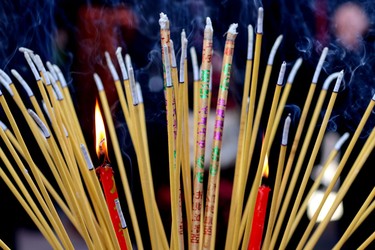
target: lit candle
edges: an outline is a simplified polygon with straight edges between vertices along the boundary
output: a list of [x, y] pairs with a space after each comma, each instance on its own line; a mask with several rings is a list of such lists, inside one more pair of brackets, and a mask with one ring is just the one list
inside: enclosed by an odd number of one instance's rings
[[[259, 187], [255, 206], [252, 224], [252, 228], [248, 248], [249, 250], [260, 249], [261, 247], [265, 218], [267, 210], [268, 198], [269, 192], [272, 190], [264, 184]], [[267, 154], [266, 157], [263, 169], [263, 177], [267, 178], [269, 170], [268, 163]]]
[[121, 214], [119, 201], [112, 168], [110, 164], [107, 152], [105, 131], [104, 124], [100, 111], [98, 103], [97, 102], [95, 110], [95, 116], [96, 138], [96, 149], [98, 157], [104, 161], [100, 166], [95, 169], [99, 177], [102, 187], [112, 222], [117, 238], [119, 245], [121, 249], [127, 249], [126, 243], [123, 231], [124, 230], [122, 220], [121, 222], [122, 216], [120, 219]]

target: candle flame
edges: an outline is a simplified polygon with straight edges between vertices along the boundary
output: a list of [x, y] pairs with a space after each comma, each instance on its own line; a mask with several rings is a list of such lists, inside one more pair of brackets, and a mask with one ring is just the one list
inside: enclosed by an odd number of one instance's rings
[[96, 100], [95, 111], [95, 122], [96, 142], [96, 151], [97, 155], [99, 158], [104, 155], [105, 159], [109, 158], [108, 157], [107, 153], [106, 136], [104, 123], [102, 115], [99, 106], [98, 100]]
[[268, 158], [268, 154], [266, 154], [263, 167], [262, 174], [263, 177], [268, 178], [269, 174], [269, 165]]

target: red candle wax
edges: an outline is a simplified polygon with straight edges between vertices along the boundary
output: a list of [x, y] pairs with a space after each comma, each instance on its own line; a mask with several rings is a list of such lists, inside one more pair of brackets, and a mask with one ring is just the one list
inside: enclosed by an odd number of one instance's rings
[[268, 196], [271, 189], [265, 185], [261, 185], [263, 186], [259, 187], [255, 206], [252, 224], [252, 228], [248, 248], [248, 250], [259, 250], [261, 247], [263, 231], [264, 225], [265, 217], [267, 210]]
[[115, 183], [112, 167], [108, 164], [104, 164], [96, 169], [96, 170], [100, 180], [105, 197], [107, 205], [110, 215], [115, 232], [121, 249], [127, 249], [126, 242], [124, 237], [120, 219], [116, 206], [115, 200], [118, 200], [118, 195]]

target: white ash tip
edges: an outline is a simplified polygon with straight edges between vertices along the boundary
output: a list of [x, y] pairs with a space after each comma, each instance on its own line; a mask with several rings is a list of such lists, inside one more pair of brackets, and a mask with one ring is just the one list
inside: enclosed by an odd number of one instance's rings
[[6, 125], [1, 121], [0, 122], [0, 127], [4, 130], [2, 131], [6, 131], [8, 129]]
[[237, 30], [238, 24], [236, 23], [232, 23], [234, 24], [231, 24], [228, 30], [228, 34], [229, 33], [236, 35], [237, 33], [236, 28]]
[[36, 56], [32, 58], [34, 61], [39, 71], [43, 73], [44, 77], [46, 82], [45, 83], [46, 85], [50, 85], [51, 83], [49, 77], [46, 76], [46, 70], [41, 59], [39, 55], [34, 55]]
[[11, 85], [12, 81], [8, 74], [4, 71], [0, 69], [0, 74], [9, 85], [10, 83]]
[[14, 69], [12, 69], [11, 72], [16, 79], [17, 79], [24, 89], [28, 95], [30, 97], [34, 95], [30, 87], [29, 86], [19, 73]]
[[278, 78], [277, 85], [281, 85], [279, 86], [283, 85], [284, 78], [286, 69], [286, 62], [284, 61], [281, 66]]
[[192, 63], [193, 73], [193, 77], [194, 81], [199, 81], [199, 68], [197, 58], [197, 54], [195, 48], [196, 47], [191, 47], [190, 50], [191, 59]]
[[374, 100], [375, 102], [375, 93], [372, 98], [372, 100]]
[[302, 58], [298, 58], [293, 67], [288, 77], [288, 78], [287, 82], [291, 84], [294, 80], [297, 73], [299, 69], [302, 64]]
[[47, 128], [46, 126], [36, 113], [33, 110], [29, 109], [28, 108], [28, 112], [30, 115], [34, 120], [40, 128], [41, 129], [43, 134], [45, 138], [49, 138], [50, 137], [50, 133]]
[[323, 85], [322, 89], [327, 90], [329, 87], [332, 81], [339, 76], [340, 73], [338, 72], [334, 72], [336, 73], [333, 73], [327, 77]]
[[322, 53], [318, 62], [318, 64], [314, 73], [313, 79], [312, 81], [313, 83], [317, 83], [319, 76], [325, 60], [328, 53], [328, 49], [329, 48], [325, 47], [322, 52]]
[[99, 92], [104, 90], [104, 89], [102, 81], [97, 73], [94, 73], [93, 78], [94, 76], [94, 80], [97, 86], [97, 88]]
[[120, 68], [121, 74], [122, 72], [123, 80], [129, 79], [128, 78], [128, 76], [124, 60], [122, 54], [122, 48], [120, 47], [118, 47], [116, 51], [116, 54], [117, 58]]
[[41, 77], [40, 77], [39, 73], [36, 68], [35, 65], [32, 60], [29, 53], [24, 53], [24, 56], [36, 80], [36, 81], [40, 80]]
[[53, 65], [53, 67], [55, 71], [57, 74], [58, 79], [60, 82], [62, 88], [63, 88], [67, 87], [67, 83], [65, 78], [62, 72], [58, 66], [57, 65]]
[[63, 101], [64, 97], [61, 91], [60, 90], [60, 89], [56, 83], [57, 82], [53, 82], [52, 85], [53, 88], [56, 94], [57, 98], [57, 100], [61, 101], [62, 99]]
[[84, 144], [81, 143], [80, 146], [81, 151], [83, 155], [87, 166], [89, 170], [93, 170], [94, 168], [92, 161]]
[[114, 81], [118, 81], [119, 79], [119, 77], [114, 65], [111, 59], [110, 55], [106, 50], [105, 52], [105, 56], [107, 64], [107, 66], [108, 66], [112, 76], [114, 80]]
[[210, 17], [207, 17], [206, 20], [206, 24], [205, 29], [207, 29], [211, 31], [213, 31], [212, 21], [211, 21]]
[[52, 64], [48, 61], [47, 60], [46, 65], [49, 71], [53, 76], [57, 81], [58, 79], [57, 72], [55, 70]]
[[136, 88], [138, 96], [138, 99], [139, 103], [143, 103], [143, 99], [142, 90], [139, 82], [136, 82]]
[[8, 81], [4, 78], [1, 76], [0, 77], [0, 82], [7, 90], [12, 97], [14, 94], [10, 87], [10, 85]]
[[282, 145], [286, 146], [288, 143], [288, 137], [291, 121], [291, 115], [289, 114], [285, 121], [284, 126], [282, 138]]
[[162, 12], [160, 14], [159, 24], [161, 29], [165, 29], [168, 28], [167, 25], [169, 21], [167, 15]]
[[125, 60], [126, 66], [128, 70], [129, 71], [132, 67], [133, 69], [132, 65], [131, 58], [129, 54], [126, 54], [125, 56]]
[[274, 59], [277, 51], [282, 41], [283, 37], [283, 35], [279, 35], [275, 41], [270, 53], [268, 60], [268, 65], [273, 65]]
[[350, 134], [347, 132], [345, 133], [344, 133], [336, 143], [334, 147], [336, 151], [337, 150], [340, 150], [342, 146], [346, 141], [349, 137]]
[[247, 60], [252, 60], [253, 58], [253, 52], [254, 36], [254, 32], [253, 27], [250, 23], [248, 26], [248, 41], [247, 56]]
[[34, 52], [34, 51], [28, 48], [24, 47], [19, 47], [18, 51], [19, 49], [19, 52], [25, 53], [29, 53], [33, 54]]
[[344, 70], [340, 71], [340, 72], [336, 81], [336, 83], [334, 87], [333, 92], [336, 92], [336, 94], [339, 90], [341, 83], [343, 79], [344, 74]]
[[258, 10], [257, 28], [257, 32], [258, 34], [262, 34], [263, 32], [263, 22], [264, 14], [264, 10], [261, 6]]
[[176, 68], [177, 66], [176, 58], [174, 48], [174, 44], [171, 38], [170, 42], [171, 54], [171, 67], [172, 67]]
[[181, 34], [181, 40], [184, 41], [182, 40], [186, 39], [186, 34], [185, 29], [182, 29]]

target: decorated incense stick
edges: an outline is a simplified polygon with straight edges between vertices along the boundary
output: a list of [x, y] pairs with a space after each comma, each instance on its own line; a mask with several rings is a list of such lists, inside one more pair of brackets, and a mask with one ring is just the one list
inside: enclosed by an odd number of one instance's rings
[[[255, 49], [252, 75], [250, 89], [250, 97], [248, 106], [247, 111], [248, 112], [246, 122], [246, 131], [251, 131], [252, 127], [255, 105], [257, 82], [259, 70], [260, 58], [261, 47], [263, 32], [263, 8], [259, 8], [258, 11], [257, 27], [256, 34], [256, 42]], [[233, 205], [231, 204], [229, 219], [228, 226], [229, 224], [229, 229], [227, 235], [225, 248], [226, 250], [233, 249], [233, 247], [236, 247], [239, 226], [243, 202], [242, 201], [241, 188], [245, 183], [243, 171], [246, 171], [246, 165], [241, 163], [244, 161], [240, 158], [241, 164], [240, 163], [241, 169], [239, 174], [240, 178], [237, 185], [234, 186], [233, 191], [233, 197], [236, 197], [236, 200], [240, 199], [238, 203], [232, 201]], [[244, 151], [242, 154], [246, 154]]]
[[[225, 114], [227, 102], [228, 91], [230, 83], [230, 79], [235, 40], [237, 34], [236, 29], [238, 25], [233, 23], [229, 28], [225, 45], [224, 52], [218, 97], [216, 109], [215, 126], [214, 131], [213, 142], [207, 189], [204, 219], [204, 236], [203, 249], [210, 249], [211, 237], [216, 237], [212, 233], [212, 227], [217, 225], [212, 225], [213, 219], [217, 215], [215, 212], [215, 204], [218, 197], [216, 196], [219, 185], [218, 172], [220, 172], [220, 154], [222, 146], [222, 142], [224, 123]], [[202, 66], [202, 85], [204, 82], [204, 74], [203, 63]], [[202, 105], [204, 102], [204, 97], [201, 101]]]
[[[244, 144], [246, 124], [246, 116], [248, 109], [248, 105], [250, 84], [251, 72], [252, 68], [253, 52], [253, 43], [254, 38], [253, 29], [252, 25], [248, 25], [248, 36], [247, 57], [245, 73], [244, 86], [242, 100], [241, 109], [240, 124], [238, 140], [237, 149], [237, 153], [233, 186], [234, 188], [232, 192], [233, 194], [238, 192], [234, 190], [239, 186], [237, 184], [239, 176], [240, 168], [242, 160], [242, 156]], [[233, 230], [234, 220], [230, 220], [228, 224], [227, 230], [229, 231]], [[231, 207], [230, 210], [232, 214], [234, 210], [233, 206], [237, 203], [231, 203]]]
[[[0, 158], [4, 166], [0, 171], [0, 177], [10, 189], [36, 226], [54, 249], [70, 249], [74, 247], [56, 209], [59, 206], [69, 219], [89, 249], [116, 249], [132, 247], [128, 229], [134, 232], [137, 250], [144, 248], [135, 210], [129, 186], [115, 128], [103, 87], [99, 77], [95, 76], [118, 167], [132, 225], [128, 228], [117, 196], [107, 205], [88, 152], [85, 140], [66, 81], [59, 67], [50, 62], [43, 63], [39, 55], [26, 48], [20, 48], [35, 78], [40, 93], [33, 94], [28, 84], [16, 70], [10, 70], [26, 93], [35, 112], [28, 107], [20, 95], [19, 90], [5, 71], [0, 70], [0, 82], [16, 105], [9, 107], [5, 96], [0, 91], [0, 102], [11, 129], [0, 122], [0, 136], [4, 143], [4, 148], [0, 150]], [[181, 53], [179, 78], [168, 17], [161, 12], [159, 21], [164, 72], [168, 135], [168, 156], [170, 164], [171, 222], [164, 225], [171, 227], [171, 236], [168, 242], [155, 198], [141, 85], [136, 84], [134, 72], [129, 55], [125, 56], [126, 66], [120, 47], [115, 51], [121, 72], [119, 76], [108, 52], [104, 52], [108, 70], [112, 76], [136, 156], [141, 182], [151, 248], [156, 249], [181, 249], [185, 248], [184, 235], [186, 229], [189, 249], [215, 249], [218, 216], [217, 218], [220, 174], [220, 159], [227, 90], [231, 63], [227, 57], [234, 49], [225, 48], [214, 131], [214, 147], [212, 151], [207, 188], [206, 202], [202, 203], [204, 156], [205, 139], [212, 87], [212, 24], [208, 18], [203, 43], [202, 67], [200, 72], [195, 49], [191, 48], [194, 82], [194, 133], [189, 135], [188, 116], [189, 112], [188, 95], [187, 43], [185, 31], [181, 32]], [[263, 110], [274, 57], [282, 37], [277, 38], [267, 61], [261, 92], [257, 90], [261, 59], [263, 24], [263, 8], [258, 9], [258, 22], [253, 66], [253, 44], [254, 40], [252, 26], [248, 27], [248, 45], [240, 127], [229, 220], [227, 230], [226, 249], [238, 249], [242, 242], [242, 248], [286, 249], [305, 212], [309, 198], [317, 188], [329, 164], [338, 153], [340, 147], [348, 136], [344, 135], [339, 141], [325, 163], [322, 171], [309, 190], [304, 191], [314, 163], [338, 92], [338, 83], [332, 94], [319, 131], [316, 126], [331, 81], [338, 77], [339, 73], [332, 74], [327, 79], [316, 103], [312, 102], [315, 91], [328, 49], [323, 49], [310, 86], [290, 152], [286, 149], [288, 136], [284, 134], [279, 153], [279, 161], [272, 196], [265, 235], [262, 228], [265, 222], [269, 192], [261, 175], [277, 133], [294, 79], [302, 62], [301, 58], [295, 62], [280, 100], [282, 82], [278, 81], [275, 91], [270, 112]], [[315, 213], [305, 230], [297, 248], [313, 248], [336, 209], [346, 194], [374, 147], [375, 132], [373, 131], [358, 155], [354, 155], [354, 147], [373, 110], [375, 103], [374, 97], [369, 104]], [[372, 190], [334, 249], [339, 249], [375, 209], [374, 194]], [[309, 239], [320, 212], [350, 156], [356, 158], [327, 215]], [[268, 119], [264, 141], [259, 156], [253, 155], [257, 148], [256, 142], [261, 118]], [[192, 194], [190, 154], [195, 157], [193, 165], [203, 172], [194, 173], [194, 181], [199, 180], [199, 192]], [[37, 157], [43, 157], [57, 190], [47, 179], [44, 172], [34, 161]], [[113, 187], [113, 177], [109, 167], [104, 165], [100, 167], [103, 182]], [[30, 134], [37, 143], [38, 154], [33, 156], [25, 139]], [[248, 173], [255, 157], [259, 157], [255, 178], [248, 179]], [[375, 233], [370, 233], [358, 249], [365, 249], [375, 238]], [[180, 181], [182, 176], [186, 209], [182, 209]], [[32, 133], [22, 132], [19, 118], [23, 119]], [[299, 188], [294, 204], [290, 204], [292, 191], [298, 184]], [[189, 152], [189, 142], [194, 137], [195, 152]], [[303, 161], [312, 145], [313, 149], [306, 166]], [[284, 133], [291, 122], [289, 117], [285, 120]], [[309, 107], [316, 107], [312, 118], [308, 120], [308, 113], [314, 109]], [[187, 228], [182, 223], [182, 214], [186, 214]], [[110, 217], [111, 212], [116, 218], [114, 228]], [[248, 198], [244, 210], [243, 203], [245, 194]], [[306, 122], [310, 124], [306, 134], [304, 126]], [[303, 176], [302, 183], [297, 182], [297, 176]], [[0, 241], [0, 247], [8, 249], [4, 242]], [[43, 104], [44, 112], [40, 109], [39, 102]], [[18, 172], [22, 172], [23, 178], [18, 177]], [[299, 141], [304, 142], [299, 150]], [[284, 163], [287, 156], [287, 163], [284, 171]], [[294, 169], [294, 160], [297, 156], [297, 162]], [[251, 185], [250, 195], [246, 190]], [[206, 31], [211, 35], [207, 40]], [[317, 130], [317, 138], [312, 137]], [[293, 169], [293, 177], [288, 178]], [[104, 188], [108, 198], [108, 188]]]
[[199, 84], [199, 96], [195, 105], [198, 103], [197, 120], [194, 120], [196, 124], [196, 130], [194, 133], [196, 137], [195, 146], [193, 185], [193, 195], [192, 218], [192, 228], [190, 241], [192, 249], [198, 249], [200, 243], [201, 221], [203, 201], [203, 186], [204, 166], [206, 143], [206, 131], [208, 110], [209, 84], [211, 72], [211, 63], [213, 50], [212, 47], [212, 42], [213, 30], [210, 18], [206, 18], [206, 25], [204, 35], [202, 55], [202, 63], [201, 78]]

